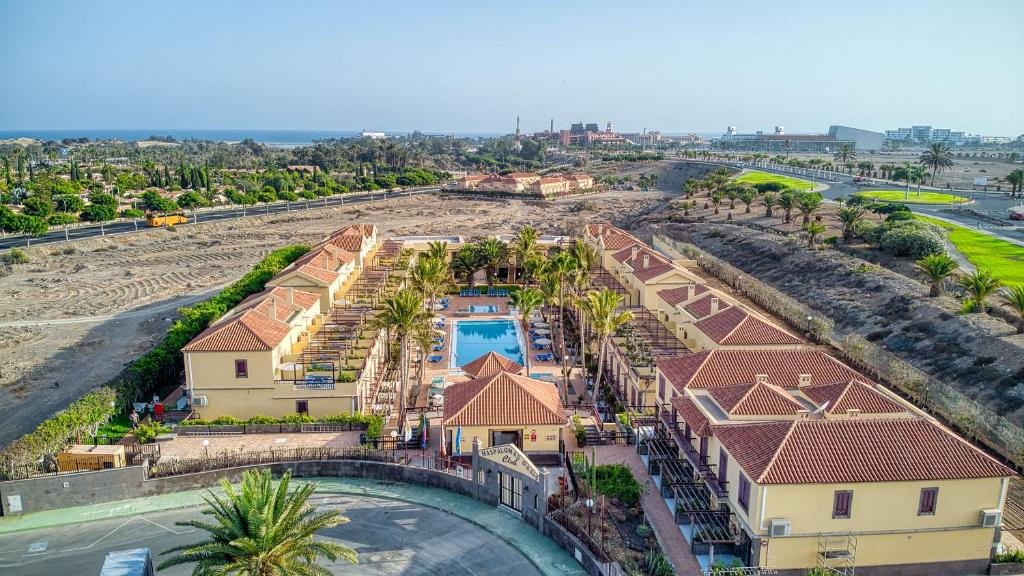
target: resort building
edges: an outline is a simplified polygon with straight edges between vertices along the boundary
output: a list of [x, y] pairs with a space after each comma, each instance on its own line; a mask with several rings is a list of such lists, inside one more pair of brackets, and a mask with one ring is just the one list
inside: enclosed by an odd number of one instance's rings
[[561, 175], [546, 177], [530, 172], [518, 172], [505, 175], [491, 174], [487, 175], [479, 174], [467, 175], [459, 179], [457, 187], [463, 190], [473, 190], [508, 193], [521, 193], [537, 195], [545, 197], [556, 197], [583, 190], [588, 190], [594, 187], [594, 179], [586, 174]]
[[[474, 438], [479, 438], [482, 447], [513, 444], [533, 458], [544, 455], [558, 456], [562, 431], [568, 422], [556, 387], [551, 383], [500, 370], [493, 373], [450, 386], [446, 389], [442, 432], [448, 454], [470, 453]], [[493, 356], [474, 368], [478, 370], [495, 361]], [[462, 440], [458, 450], [453, 443], [456, 436]]]

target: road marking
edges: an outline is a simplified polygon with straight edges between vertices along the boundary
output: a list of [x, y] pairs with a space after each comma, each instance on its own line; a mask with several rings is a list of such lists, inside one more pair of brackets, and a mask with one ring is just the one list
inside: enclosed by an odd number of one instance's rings
[[193, 528], [186, 530], [176, 530], [163, 525], [156, 522], [144, 516], [139, 516], [139, 518], [148, 522], [158, 527], [168, 531], [173, 534], [178, 535], [190, 533], [197, 530]]
[[64, 552], [85, 550], [91, 548], [129, 523], [137, 517], [131, 517], [121, 524], [109, 532], [92, 543], [86, 546], [66, 549], [62, 551]]
[[48, 541], [38, 541], [30, 544], [28, 548], [28, 553], [38, 553], [45, 552], [48, 546]]

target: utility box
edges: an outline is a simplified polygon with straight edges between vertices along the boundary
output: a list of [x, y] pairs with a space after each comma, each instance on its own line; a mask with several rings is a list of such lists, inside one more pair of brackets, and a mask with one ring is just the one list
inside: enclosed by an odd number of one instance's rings
[[126, 466], [125, 449], [123, 445], [71, 445], [57, 456], [58, 471], [63, 472], [71, 472], [117, 468]]

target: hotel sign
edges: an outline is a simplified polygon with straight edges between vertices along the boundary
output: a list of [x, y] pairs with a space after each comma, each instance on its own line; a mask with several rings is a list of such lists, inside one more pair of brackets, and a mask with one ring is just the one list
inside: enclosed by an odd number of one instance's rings
[[503, 465], [511, 469], [521, 473], [529, 477], [535, 481], [539, 481], [540, 477], [540, 472], [520, 449], [513, 444], [506, 444], [478, 450], [479, 456], [486, 459]]

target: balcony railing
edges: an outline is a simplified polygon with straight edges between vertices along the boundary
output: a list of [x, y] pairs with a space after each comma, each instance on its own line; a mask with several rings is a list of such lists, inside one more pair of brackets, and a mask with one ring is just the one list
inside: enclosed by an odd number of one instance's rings
[[301, 382], [293, 384], [293, 389], [298, 390], [335, 390], [335, 381], [325, 381], [321, 382], [315, 381], [308, 381], [306, 382]]

